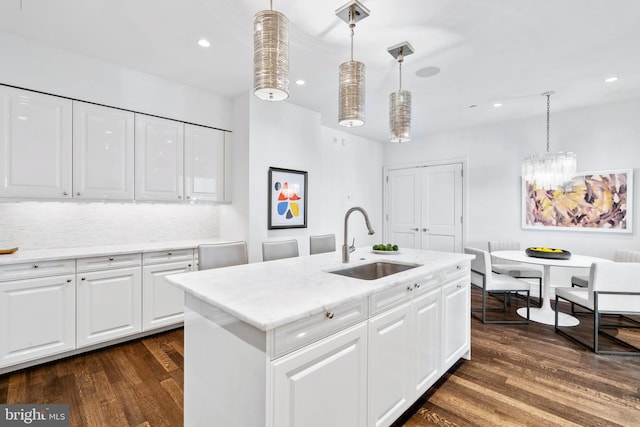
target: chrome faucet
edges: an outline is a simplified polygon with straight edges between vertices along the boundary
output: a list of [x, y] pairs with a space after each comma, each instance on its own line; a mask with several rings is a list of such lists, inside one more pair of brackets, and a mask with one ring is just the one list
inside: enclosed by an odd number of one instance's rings
[[351, 246], [347, 246], [348, 236], [348, 219], [351, 213], [355, 211], [359, 211], [363, 214], [368, 231], [368, 235], [372, 235], [376, 232], [372, 228], [370, 222], [367, 212], [363, 208], [359, 207], [352, 207], [346, 212], [344, 222], [344, 243], [342, 247], [342, 263], [349, 263], [349, 254], [355, 250], [355, 237]]

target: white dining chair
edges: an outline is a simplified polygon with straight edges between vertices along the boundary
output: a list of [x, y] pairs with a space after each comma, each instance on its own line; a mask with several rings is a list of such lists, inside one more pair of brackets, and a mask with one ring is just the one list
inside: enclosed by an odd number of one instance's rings
[[330, 252], [336, 252], [335, 234], [327, 234], [325, 235], [318, 235], [310, 236], [310, 255]]
[[[613, 261], [616, 262], [640, 262], [640, 251], [624, 250], [617, 250], [614, 252]], [[571, 287], [578, 287], [587, 288], [589, 284], [589, 275], [572, 275], [571, 278]], [[572, 303], [571, 308], [572, 315], [581, 314], [575, 311], [575, 307]]]
[[198, 270], [203, 270], [243, 264], [248, 264], [247, 247], [246, 242], [241, 241], [233, 242], [211, 244], [202, 244], [198, 246]]
[[[472, 307], [471, 311], [473, 316], [486, 323], [527, 324], [529, 321], [530, 307], [530, 283], [513, 277], [509, 275], [494, 273], [491, 268], [490, 254], [486, 251], [474, 248], [464, 247], [465, 254], [475, 255], [475, 257], [471, 262], [471, 285], [480, 289], [482, 293], [482, 306], [479, 308]], [[527, 315], [526, 319], [520, 320], [487, 320], [487, 312], [507, 312], [507, 295], [513, 293], [523, 293], [526, 298]], [[503, 309], [491, 308], [487, 308], [487, 298], [495, 294], [503, 294]], [[474, 316], [473, 312], [481, 312], [481, 316]]]
[[299, 256], [298, 243], [296, 239], [289, 239], [291, 240], [273, 241], [264, 241], [262, 244], [263, 261], [268, 261]]
[[[542, 304], [542, 280], [543, 274], [542, 269], [535, 266], [519, 263], [498, 258], [492, 255], [491, 258], [492, 271], [499, 274], [504, 274], [521, 279], [530, 279], [537, 280], [539, 289], [538, 294], [540, 305]], [[488, 248], [490, 253], [503, 250], [520, 250], [520, 243], [515, 241], [488, 241]]]
[[[573, 340], [599, 354], [640, 355], [640, 348], [622, 339], [623, 334], [612, 335], [603, 329], [615, 328], [620, 329], [629, 328], [636, 329], [640, 328], [640, 322], [627, 316], [632, 315], [640, 315], [640, 263], [626, 262], [597, 262], [592, 264], [587, 287], [555, 287], [556, 298], [555, 311], [555, 330], [562, 335]], [[568, 332], [576, 328], [558, 326], [558, 315], [563, 301], [579, 306], [591, 313], [593, 317], [592, 344]], [[604, 335], [618, 344], [626, 347], [630, 351], [614, 350], [601, 350], [599, 335]], [[602, 320], [602, 315], [615, 315], [624, 316], [620, 322], [613, 324], [605, 324]]]

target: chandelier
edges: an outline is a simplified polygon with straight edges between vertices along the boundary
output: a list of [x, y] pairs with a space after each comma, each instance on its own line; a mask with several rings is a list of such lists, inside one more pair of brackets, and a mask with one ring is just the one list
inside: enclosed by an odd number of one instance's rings
[[280, 101], [288, 98], [288, 74], [289, 70], [288, 47], [288, 18], [283, 14], [272, 9], [272, 1], [270, 0], [270, 9], [261, 11], [254, 16], [254, 93], [258, 98], [269, 101]]
[[402, 90], [402, 64], [406, 55], [414, 54], [414, 49], [407, 41], [387, 49], [388, 52], [397, 60], [399, 68], [399, 90], [389, 95], [389, 118], [390, 142], [407, 142], [411, 140], [411, 91]]
[[365, 122], [365, 64], [361, 62], [353, 60], [353, 47], [354, 29], [356, 22], [369, 16], [370, 12], [358, 0], [353, 0], [334, 12], [338, 17], [349, 24], [351, 35], [351, 59], [339, 65], [339, 124], [348, 127], [362, 126]]
[[572, 152], [558, 151], [560, 152], [550, 152], [550, 96], [556, 92], [551, 91], [541, 94], [547, 97], [547, 110], [546, 141], [546, 153], [542, 154], [535, 153], [525, 156], [522, 161], [522, 176], [525, 182], [534, 183], [537, 188], [554, 190], [560, 187], [565, 188], [576, 174], [576, 154]]

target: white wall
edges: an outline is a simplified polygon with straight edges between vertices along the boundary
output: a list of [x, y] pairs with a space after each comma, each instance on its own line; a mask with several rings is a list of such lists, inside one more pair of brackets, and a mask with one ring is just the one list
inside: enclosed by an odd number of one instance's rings
[[[89, 57], [57, 49], [0, 31], [0, 53], [2, 60], [0, 71], [0, 83], [170, 118], [225, 129], [232, 129], [231, 101], [215, 94]], [[48, 247], [53, 248], [120, 243], [138, 243], [150, 241], [218, 237], [218, 206], [208, 206], [155, 204], [151, 205], [71, 203], [26, 203], [2, 202], [0, 206], [0, 247], [19, 246], [23, 249]]]
[[[467, 245], [486, 249], [488, 240], [518, 240], [523, 247], [540, 246], [563, 248], [576, 253], [611, 258], [616, 249], [640, 250], [638, 190], [640, 183], [640, 172], [637, 168], [640, 163], [640, 121], [640, 99], [626, 102], [551, 114], [551, 150], [575, 151], [578, 156], [578, 170], [583, 171], [609, 170], [634, 168], [634, 192], [636, 208], [633, 215], [634, 234], [599, 233], [579, 231], [547, 231], [521, 229], [521, 200], [520, 161], [523, 155], [536, 151], [543, 152], [546, 148], [546, 118], [542, 116], [532, 119], [513, 121], [495, 125], [433, 135], [407, 144], [384, 144], [384, 166], [454, 158], [466, 158], [468, 169], [465, 177], [467, 188], [466, 201]], [[558, 268], [552, 274], [552, 283], [566, 283], [568, 272]]]
[[[246, 186], [233, 184], [235, 190], [232, 207], [222, 207], [221, 236], [228, 229], [239, 224], [234, 218], [247, 218], [249, 255], [251, 261], [261, 261], [261, 243], [265, 240], [298, 239], [300, 255], [309, 254], [309, 235], [335, 233], [338, 247], [342, 240], [344, 215], [349, 208], [356, 205], [364, 207], [370, 215], [374, 227], [381, 231], [382, 144], [320, 126], [320, 114], [287, 102], [269, 103], [258, 99], [251, 94], [245, 94], [235, 101], [235, 112], [242, 115], [248, 113], [246, 119], [235, 117], [238, 124], [245, 120], [249, 135], [234, 135], [234, 144], [240, 140], [249, 147], [239, 148], [249, 161], [235, 155], [232, 169], [248, 170], [248, 175], [244, 177], [233, 171], [234, 179], [246, 182]], [[270, 166], [308, 172], [308, 209], [307, 228], [267, 230], [268, 172]], [[363, 219], [350, 219], [350, 236], [356, 237], [356, 244], [360, 246], [372, 244], [379, 235], [371, 237], [367, 235]], [[237, 215], [226, 215], [233, 211]]]

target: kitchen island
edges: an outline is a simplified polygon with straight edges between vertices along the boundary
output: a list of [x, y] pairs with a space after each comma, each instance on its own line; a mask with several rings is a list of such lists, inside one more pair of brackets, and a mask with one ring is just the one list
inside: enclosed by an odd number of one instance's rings
[[[185, 362], [184, 409], [186, 426], [346, 426], [388, 426], [461, 357], [470, 358], [469, 255], [406, 249], [395, 255], [380, 255], [363, 248], [351, 254], [351, 263], [343, 264], [337, 252], [168, 276], [168, 281], [185, 291]], [[333, 273], [339, 270], [377, 261], [407, 265], [413, 268], [373, 280], [366, 280]]]

